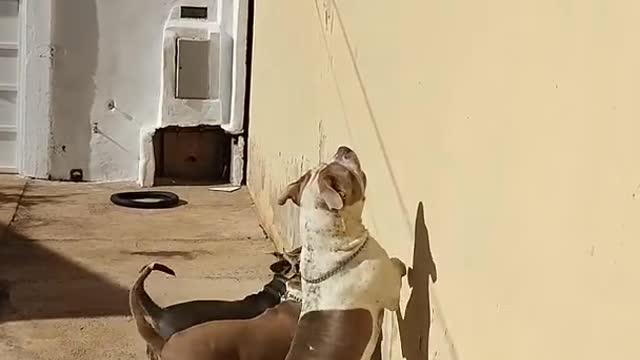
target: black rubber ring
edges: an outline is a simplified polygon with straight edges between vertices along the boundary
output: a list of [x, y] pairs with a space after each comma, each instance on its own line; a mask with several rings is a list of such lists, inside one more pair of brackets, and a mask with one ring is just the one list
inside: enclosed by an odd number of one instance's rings
[[[163, 191], [139, 191], [135, 192], [124, 192], [112, 194], [110, 198], [111, 202], [117, 205], [126, 207], [146, 209], [157, 209], [174, 207], [179, 204], [179, 198], [175, 193]], [[157, 201], [150, 202], [144, 201], [138, 201], [142, 199], [157, 199]]]

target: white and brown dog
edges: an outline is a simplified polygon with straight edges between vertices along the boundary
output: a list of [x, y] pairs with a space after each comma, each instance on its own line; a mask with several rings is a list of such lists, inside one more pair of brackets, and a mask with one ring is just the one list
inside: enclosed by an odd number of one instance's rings
[[302, 247], [300, 269], [302, 277], [302, 287], [303, 301], [300, 321], [287, 360], [312, 359], [332, 359], [351, 360], [380, 358], [378, 343], [384, 308], [394, 312], [398, 309], [402, 278], [406, 273], [406, 266], [397, 258], [390, 259], [387, 253], [375, 239], [371, 237], [362, 222], [362, 213], [365, 199], [366, 177], [355, 152], [344, 146], [338, 149], [330, 163], [319, 165], [288, 186], [278, 201], [283, 206], [289, 199], [300, 207], [300, 228]]

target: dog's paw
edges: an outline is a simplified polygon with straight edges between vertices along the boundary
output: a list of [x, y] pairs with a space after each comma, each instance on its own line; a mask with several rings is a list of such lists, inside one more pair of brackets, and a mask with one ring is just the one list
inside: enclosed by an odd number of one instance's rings
[[391, 299], [385, 304], [384, 308], [392, 312], [395, 312], [399, 310], [400, 308], [400, 302], [399, 298], [398, 298], [391, 300]]

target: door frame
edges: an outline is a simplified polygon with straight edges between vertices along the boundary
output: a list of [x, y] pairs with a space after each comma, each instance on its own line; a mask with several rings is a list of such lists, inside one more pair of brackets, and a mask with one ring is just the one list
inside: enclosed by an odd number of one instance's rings
[[[0, 174], [5, 174], [3, 173], [12, 174], [18, 172], [18, 163], [19, 159], [18, 148], [19, 109], [18, 101], [19, 97], [20, 67], [20, 59], [18, 51], [18, 45], [20, 41], [21, 33], [20, 25], [18, 24], [16, 44], [15, 42], [15, 48], [12, 40], [7, 43], [2, 42], [0, 51], [10, 53], [15, 53], [15, 55], [7, 54], [6, 55], [11, 57], [15, 56], [16, 64], [16, 68], [14, 69], [16, 78], [15, 85], [15, 89], [12, 87], [0, 89], [0, 91], [6, 91], [14, 94], [16, 100], [14, 117], [15, 127], [11, 125], [0, 125], [1, 131], [4, 133], [13, 133], [15, 137], [15, 159], [13, 164], [0, 164]], [[11, 3], [16, 3], [19, 9], [20, 5], [20, 0], [12, 0]], [[19, 22], [20, 17], [19, 12], [17, 17]], [[6, 84], [10, 86], [14, 84]], [[4, 54], [0, 56], [5, 56]]]
[[48, 178], [50, 166], [49, 148], [51, 121], [51, 75], [55, 49], [52, 44], [52, 1], [32, 0], [19, 0], [18, 76], [17, 111], [17, 135], [16, 139], [17, 163], [17, 170], [20, 175], [39, 178]]

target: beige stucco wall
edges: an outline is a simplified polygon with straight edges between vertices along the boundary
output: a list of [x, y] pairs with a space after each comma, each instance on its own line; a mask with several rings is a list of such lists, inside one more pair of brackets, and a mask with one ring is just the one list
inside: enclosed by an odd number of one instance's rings
[[[640, 261], [640, 45], [640, 2], [619, 0], [453, 1], [311, 0], [256, 1], [249, 148], [249, 185], [268, 230], [280, 242], [295, 236], [295, 213], [291, 206], [279, 210], [274, 199], [285, 184], [344, 144], [352, 146], [360, 155], [369, 177], [366, 223], [392, 256], [398, 256], [415, 269], [412, 289], [406, 283], [402, 293], [404, 317], [401, 336], [386, 322], [386, 341], [393, 332], [393, 359], [401, 359], [400, 341], [409, 359], [448, 359], [639, 359], [636, 337], [640, 332]], [[431, 273], [429, 250], [437, 267], [437, 282], [428, 286]]]

